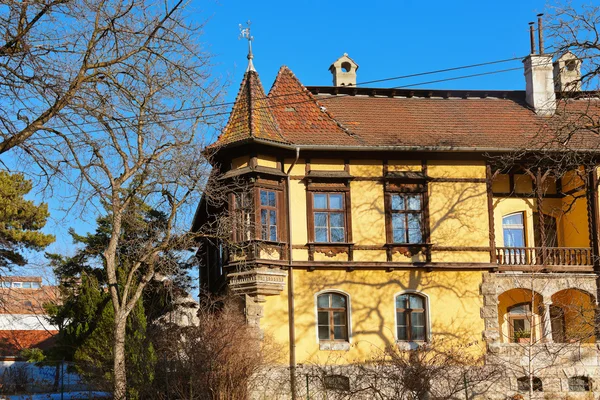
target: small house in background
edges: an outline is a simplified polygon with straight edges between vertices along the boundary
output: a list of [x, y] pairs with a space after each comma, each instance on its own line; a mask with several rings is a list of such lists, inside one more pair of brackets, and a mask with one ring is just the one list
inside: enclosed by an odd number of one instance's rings
[[58, 287], [43, 285], [41, 277], [9, 276], [0, 277], [0, 360], [5, 361], [17, 360], [22, 349], [34, 348], [47, 349], [53, 344], [58, 328], [49, 323], [46, 317], [44, 305], [58, 300]]

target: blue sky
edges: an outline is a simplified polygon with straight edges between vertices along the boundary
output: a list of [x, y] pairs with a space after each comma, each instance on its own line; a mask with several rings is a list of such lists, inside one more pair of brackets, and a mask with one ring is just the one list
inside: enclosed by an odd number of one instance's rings
[[[547, 2], [538, 0], [503, 1], [425, 1], [409, 0], [360, 2], [349, 0], [323, 1], [307, 0], [294, 2], [246, 0], [192, 1], [188, 12], [189, 18], [199, 23], [206, 21], [203, 38], [205, 49], [213, 54], [214, 73], [229, 81], [226, 101], [234, 100], [247, 64], [247, 42], [239, 39], [239, 24], [250, 20], [254, 44], [255, 65], [267, 92], [270, 87], [280, 66], [287, 65], [305, 85], [331, 85], [330, 64], [346, 52], [359, 64], [358, 77], [359, 82], [523, 56], [529, 52], [528, 22], [535, 20], [536, 14], [545, 10]], [[76, 213], [66, 216], [58, 211], [60, 204], [48, 198], [52, 217], [45, 230], [57, 235], [57, 242], [48, 249], [55, 252], [70, 253], [73, 247], [66, 230], [73, 226], [80, 234], [92, 228], [93, 216], [83, 219]], [[523, 72], [519, 69], [511, 72], [421, 86], [442, 89], [489, 89], [524, 90]], [[503, 64], [389, 82], [381, 85], [390, 87], [501, 69], [521, 67], [520, 60]]]

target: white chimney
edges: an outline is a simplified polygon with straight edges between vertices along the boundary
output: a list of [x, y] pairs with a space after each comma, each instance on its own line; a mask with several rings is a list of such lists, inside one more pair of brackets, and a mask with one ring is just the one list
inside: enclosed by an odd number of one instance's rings
[[333, 86], [356, 86], [356, 81], [358, 65], [349, 57], [347, 53], [343, 53], [345, 54], [337, 60], [329, 67], [329, 71], [333, 74]]
[[543, 43], [542, 21], [540, 13], [538, 20], [539, 54], [535, 54], [534, 29], [533, 23], [530, 23], [531, 54], [523, 60], [524, 66], [524, 73], [526, 81], [526, 102], [533, 109], [536, 114], [544, 116], [549, 116], [553, 115], [556, 109], [556, 100], [553, 75], [553, 71], [552, 56], [544, 54]]

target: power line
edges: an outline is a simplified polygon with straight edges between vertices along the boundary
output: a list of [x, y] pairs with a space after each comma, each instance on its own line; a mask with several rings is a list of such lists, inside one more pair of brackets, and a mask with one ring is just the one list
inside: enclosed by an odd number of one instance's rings
[[[512, 58], [487, 62], [448, 68], [423, 72], [368, 81], [356, 83], [356, 87], [373, 83], [404, 79], [453, 71], [503, 63], [522, 59], [523, 57]], [[171, 115], [182, 112], [189, 111], [196, 111], [227, 106], [236, 104], [234, 100], [230, 102], [226, 102], [193, 107], [186, 108], [155, 114], [158, 115]], [[255, 99], [260, 100], [284, 97], [292, 96], [302, 94], [302, 92], [291, 92], [281, 94], [274, 96], [267, 96]], [[59, 129], [71, 127], [96, 124], [96, 122], [84, 122], [77, 124], [65, 124], [52, 127], [52, 129]], [[403, 86], [402, 87], [408, 87], [425, 84], [442, 82], [446, 80], [437, 80], [435, 81], [425, 82], [411, 85]], [[116, 119], [118, 121], [137, 118], [133, 116], [130, 117], [124, 117]], [[462, 79], [460, 77], [448, 80]], [[397, 89], [401, 87], [393, 87], [392, 89]], [[482, 76], [475, 74], [471, 76]], [[10, 121], [14, 123], [19, 121]]]
[[[509, 69], [498, 70], [475, 74], [466, 75], [462, 76], [442, 79], [438, 80], [422, 82], [408, 85], [393, 87], [389, 89], [399, 89], [423, 85], [427, 84], [458, 80], [481, 76], [498, 74], [522, 69], [520, 68], [511, 68]], [[272, 105], [257, 107], [250, 109], [254, 111], [262, 109], [287, 106], [301, 104], [314, 101], [311, 99], [299, 101], [284, 103], [272, 106]], [[154, 121], [145, 122], [145, 125], [152, 125], [161, 123], [174, 122], [196, 119], [198, 118], [196, 116], [192, 117], [184, 117], [162, 120], [160, 122]], [[330, 98], [320, 98], [316, 100], [320, 102], [353, 96], [349, 94], [342, 94], [329, 97]], [[202, 118], [207, 118], [221, 116], [230, 114], [230, 111], [227, 111], [204, 115]], [[93, 133], [104, 132], [104, 128], [95, 130], [88, 131], [85, 133]], [[138, 124], [132, 124], [130, 125], [124, 125], [119, 128], [134, 127]], [[39, 137], [36, 139], [49, 139], [55, 136], [47, 136], [45, 137]], [[68, 134], [64, 134], [70, 136], [75, 135], [75, 133], [70, 133]], [[74, 124], [73, 126], [81, 126], [78, 124]]]

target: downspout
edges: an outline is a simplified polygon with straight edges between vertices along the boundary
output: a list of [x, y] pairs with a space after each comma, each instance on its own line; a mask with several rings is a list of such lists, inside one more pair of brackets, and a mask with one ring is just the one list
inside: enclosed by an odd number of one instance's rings
[[299, 159], [300, 147], [295, 147], [296, 153], [295, 159], [287, 170], [287, 211], [288, 245], [288, 313], [289, 335], [289, 351], [290, 373], [290, 381], [292, 400], [296, 400], [296, 356], [295, 333], [294, 297], [293, 263], [292, 240], [292, 229], [291, 224], [292, 220], [291, 215], [291, 192], [290, 194], [291, 182], [290, 175], [293, 168]]

